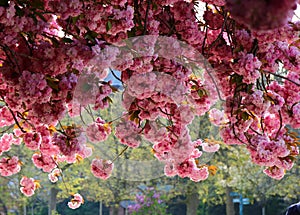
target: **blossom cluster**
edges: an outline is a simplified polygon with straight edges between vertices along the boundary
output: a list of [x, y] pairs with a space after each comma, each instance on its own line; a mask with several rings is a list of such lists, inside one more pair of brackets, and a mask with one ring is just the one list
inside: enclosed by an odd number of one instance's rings
[[20, 190], [24, 195], [28, 197], [34, 195], [35, 190], [39, 188], [40, 186], [38, 181], [33, 179], [34, 178], [29, 178], [25, 176], [24, 175], [20, 181], [21, 188], [20, 189]]
[[[296, 6], [296, 0], [269, 1], [203, 0], [207, 5], [205, 13], [199, 15], [195, 9], [195, 1], [173, 0], [135, 2], [131, 0], [111, 1], [101, 1], [58, 0], [30, 1], [12, 0], [0, 8], [0, 127], [3, 134], [0, 140], [0, 176], [10, 176], [21, 171], [22, 160], [12, 153], [11, 149], [22, 144], [33, 152], [31, 159], [36, 167], [48, 173], [52, 183], [57, 182], [62, 174], [60, 163], [72, 164], [93, 154], [89, 144], [104, 141], [112, 134], [127, 148], [138, 148], [144, 140], [151, 142], [154, 156], [165, 164], [164, 172], [168, 176], [188, 177], [197, 182], [207, 179], [210, 169], [205, 165], [198, 165], [203, 151], [214, 152], [221, 147], [212, 141], [192, 140], [188, 127], [196, 117], [209, 113], [211, 122], [220, 127], [220, 134], [225, 144], [246, 145], [253, 162], [266, 168], [264, 173], [278, 180], [293, 166], [295, 159], [299, 154], [298, 137], [291, 130], [300, 128], [300, 79], [299, 22], [291, 22], [291, 17]], [[112, 94], [117, 91], [111, 81], [105, 80], [109, 71], [120, 70], [119, 80], [123, 88], [122, 105], [125, 110], [117, 121], [107, 121], [102, 114], [112, 103]], [[98, 178], [106, 179], [111, 176], [115, 161], [95, 158], [91, 163], [91, 171]], [[36, 187], [31, 179], [23, 178], [21, 184], [23, 193], [28, 196], [33, 194]], [[75, 194], [69, 205], [73, 209], [84, 203], [80, 195]], [[82, 123], [67, 124], [61, 123], [66, 117], [81, 118]], [[92, 121], [85, 122], [82, 115], [85, 110], [91, 115]], [[218, 101], [222, 102], [222, 110], [212, 109]], [[101, 117], [93, 117], [92, 110], [100, 112]]]

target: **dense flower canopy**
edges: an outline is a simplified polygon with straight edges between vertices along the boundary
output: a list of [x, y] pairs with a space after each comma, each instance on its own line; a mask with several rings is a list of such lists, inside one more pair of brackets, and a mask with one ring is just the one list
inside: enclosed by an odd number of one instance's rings
[[[220, 134], [225, 144], [245, 145], [249, 151], [253, 162], [266, 168], [263, 172], [276, 179], [281, 179], [287, 170], [291, 169], [299, 153], [297, 136], [291, 130], [300, 128], [300, 63], [299, 38], [300, 22], [290, 21], [298, 3], [294, 0], [263, 1], [259, 0], [244, 1], [226, 0], [213, 1], [153, 0], [142, 1], [134, 0], [13, 0], [1, 1], [0, 10], [0, 125], [3, 134], [0, 140], [0, 174], [5, 177], [18, 173], [22, 167], [18, 156], [10, 153], [11, 146], [23, 144], [32, 151], [32, 161], [36, 167], [48, 173], [51, 181], [56, 182], [61, 174], [59, 164], [63, 162], [71, 163], [92, 156], [91, 142], [95, 144], [113, 135], [127, 147], [138, 148], [143, 138], [152, 143], [155, 157], [165, 163], [165, 175], [187, 177], [196, 182], [207, 179], [209, 172], [208, 166], [198, 164], [197, 160], [202, 154], [201, 150], [211, 152], [219, 150], [219, 145], [191, 139], [188, 126], [196, 116], [201, 116], [208, 112], [212, 123], [220, 128]], [[106, 121], [100, 117], [96, 118], [87, 126], [75, 125], [64, 125], [60, 122], [66, 117], [80, 117], [82, 110], [90, 108], [101, 112], [111, 105], [111, 95], [117, 91], [112, 82], [104, 80], [110, 71], [121, 71], [120, 80], [124, 89], [122, 104], [126, 111], [115, 121]], [[112, 161], [97, 158], [93, 160], [91, 170], [96, 177], [108, 179], [114, 166]], [[33, 184], [33, 179], [27, 178], [22, 181], [24, 191], [29, 183]], [[77, 208], [81, 203], [81, 199], [71, 201], [70, 206]], [[196, 10], [200, 3], [205, 9], [203, 14]], [[25, 194], [30, 196], [34, 191], [34, 184]], [[222, 103], [222, 111], [214, 108], [216, 103]]]

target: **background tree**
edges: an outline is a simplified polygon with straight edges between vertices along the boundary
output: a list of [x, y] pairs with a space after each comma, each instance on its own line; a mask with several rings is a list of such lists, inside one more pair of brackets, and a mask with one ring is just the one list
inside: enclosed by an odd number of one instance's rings
[[[210, 121], [220, 128], [220, 136], [226, 145], [242, 145], [250, 154], [249, 160], [264, 168], [263, 172], [278, 181], [297, 163], [299, 141], [297, 135], [290, 130], [300, 128], [299, 23], [293, 22], [292, 17], [298, 1], [290, 0], [275, 2], [252, 0], [246, 3], [234, 0], [202, 0], [203, 14], [195, 10], [201, 2], [176, 0], [160, 1], [155, 0], [143, 1], [129, 0], [117, 1], [47, 0], [39, 1], [17, 0], [0, 2], [0, 125], [3, 134], [0, 141], [0, 175], [6, 177], [16, 174], [19, 182], [15, 185], [25, 195], [30, 197], [38, 190], [39, 184], [34, 173], [25, 169], [30, 160], [35, 166], [50, 175], [52, 181], [67, 178], [68, 168], [82, 159], [89, 161], [92, 173], [96, 178], [107, 179], [113, 175], [132, 180], [130, 172], [136, 172], [139, 178], [148, 171], [148, 178], [160, 173], [155, 172], [156, 166], [151, 164], [151, 168], [145, 168], [144, 164], [151, 161], [140, 161], [134, 166], [125, 152], [142, 153], [135, 148], [147, 149], [150, 145], [156, 160], [164, 163], [164, 175], [190, 179], [194, 182], [204, 181], [215, 172], [215, 166], [202, 163], [202, 151], [214, 152], [219, 149], [218, 141], [193, 139], [190, 127], [194, 120], [210, 112]], [[111, 108], [117, 88], [107, 79], [108, 71], [122, 84], [122, 112], [115, 120], [106, 111], [117, 111], [121, 106], [118, 102], [116, 109]], [[82, 195], [69, 191], [64, 181], [66, 195], [70, 195], [68, 204], [73, 210], [83, 203]], [[101, 158], [94, 154], [90, 142], [101, 145]], [[82, 176], [70, 184], [75, 191], [79, 191], [79, 185], [86, 177]], [[192, 206], [187, 208], [194, 214], [195, 198], [186, 197]], [[222, 102], [222, 110], [212, 108], [218, 101]], [[200, 195], [193, 189], [187, 189], [193, 197]], [[113, 144], [115, 140], [121, 147], [114, 144], [105, 147], [105, 141]], [[118, 201], [117, 193], [113, 190], [113, 197]], [[113, 70], [121, 71], [118, 77]], [[53, 202], [56, 195], [53, 187]], [[72, 118], [72, 124], [65, 119]], [[24, 150], [32, 155], [27, 156]], [[89, 115], [89, 120], [83, 118]]]

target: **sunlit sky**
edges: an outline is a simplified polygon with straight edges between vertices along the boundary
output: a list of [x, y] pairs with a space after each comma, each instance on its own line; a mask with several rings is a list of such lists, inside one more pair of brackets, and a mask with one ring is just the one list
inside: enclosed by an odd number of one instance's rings
[[[297, 10], [294, 11], [295, 15], [292, 19], [292, 21], [296, 21], [299, 20], [300, 22], [300, 5], [298, 4]], [[205, 3], [201, 2], [199, 2], [198, 13], [199, 11], [198, 16], [199, 17], [201, 17], [205, 9]]]
[[295, 14], [292, 20], [292, 21], [296, 21], [299, 20], [300, 22], [300, 7], [299, 3], [296, 11], [295, 9]]

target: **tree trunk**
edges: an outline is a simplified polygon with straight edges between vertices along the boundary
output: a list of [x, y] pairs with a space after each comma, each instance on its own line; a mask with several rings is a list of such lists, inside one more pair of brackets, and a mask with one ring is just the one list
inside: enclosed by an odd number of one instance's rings
[[186, 214], [189, 215], [195, 215], [197, 214], [197, 210], [199, 205], [199, 194], [197, 193], [191, 193], [193, 194], [189, 194], [188, 193], [186, 202], [187, 210]]
[[5, 204], [2, 200], [1, 198], [0, 201], [1, 206], [2, 204], [3, 211], [2, 212], [6, 215], [8, 214], [7, 208]]
[[49, 204], [48, 215], [51, 215], [52, 211], [55, 210], [56, 210], [56, 201], [57, 195], [60, 190], [56, 188], [52, 187], [50, 191], [50, 192]]
[[102, 201], [99, 201], [99, 215], [102, 215], [103, 213], [103, 206]]
[[265, 205], [263, 205], [262, 208], [262, 215], [263, 215], [267, 214], [265, 212]]
[[110, 209], [110, 213], [108, 214], [113, 215], [118, 215], [119, 209], [118, 207], [113, 207], [113, 205]]
[[227, 186], [226, 187], [226, 215], [235, 215], [235, 213], [233, 199], [230, 195], [230, 192], [232, 192], [232, 188]]
[[24, 202], [23, 209], [23, 215], [27, 215], [27, 211], [26, 204]]

